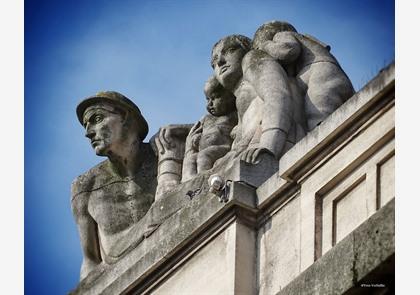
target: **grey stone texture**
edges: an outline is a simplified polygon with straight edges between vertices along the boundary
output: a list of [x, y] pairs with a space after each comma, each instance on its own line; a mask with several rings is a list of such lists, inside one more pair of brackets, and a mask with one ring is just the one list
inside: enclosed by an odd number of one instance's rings
[[[233, 194], [227, 204], [220, 203], [216, 196], [205, 192], [208, 187], [204, 177], [198, 177], [186, 183], [181, 184], [176, 191], [169, 193], [154, 203], [145, 217], [145, 223], [156, 226], [154, 233], [145, 239], [122, 259], [111, 265], [107, 265], [102, 268], [96, 268], [86, 279], [82, 281], [72, 294], [120, 294], [128, 288], [133, 289], [144, 290], [149, 287], [150, 275], [157, 280], [167, 268], [177, 263], [182, 257], [190, 255], [200, 243], [209, 239], [227, 225], [232, 217], [233, 211], [239, 209], [233, 205], [243, 204], [241, 200], [245, 197], [242, 193], [237, 199]], [[203, 185], [203, 193], [192, 199], [186, 195], [186, 190], [190, 187], [199, 187]], [[138, 235], [143, 233], [138, 231], [126, 236], [131, 239], [138, 240]], [[242, 207], [247, 210], [249, 203], [245, 203]], [[235, 189], [240, 193], [245, 190]]]
[[[289, 284], [277, 293], [277, 295], [300, 294], [302, 295], [309, 294], [393, 294], [394, 282], [394, 267], [392, 266], [395, 252], [395, 202], [391, 201], [382, 208], [328, 252], [318, 260]], [[382, 287], [372, 287], [372, 285], [385, 285]]]
[[235, 135], [232, 129], [238, 124], [237, 115], [235, 105], [235, 99], [234, 95], [223, 87], [213, 75], [206, 83], [204, 91], [207, 99], [207, 111], [210, 113], [206, 115], [192, 127], [186, 140], [186, 146], [182, 172], [182, 181], [184, 182], [192, 178], [196, 175], [202, 173], [211, 169], [217, 159], [223, 157], [226, 153], [230, 151], [233, 139]]
[[156, 199], [160, 198], [163, 194], [172, 190], [181, 182], [182, 176], [183, 158], [184, 158], [186, 138], [192, 126], [191, 124], [173, 124], [160, 128], [157, 134], [152, 137], [151, 142], [154, 149], [158, 157], [158, 185], [156, 193]]
[[332, 114], [321, 124], [301, 140], [283, 157], [279, 160], [279, 173], [281, 177], [290, 181], [294, 181], [301, 175], [308, 171], [305, 168], [310, 161], [314, 161], [314, 156], [323, 150], [330, 150], [334, 148], [331, 144], [332, 140], [341, 136], [345, 138], [342, 134], [347, 130], [351, 132], [370, 118], [369, 113], [379, 104], [384, 101], [384, 96], [389, 95], [388, 92], [393, 93], [395, 85], [395, 64], [392, 63], [381, 70], [379, 74], [370, 81], [359, 91], [355, 95]]
[[[298, 92], [295, 92], [293, 99], [299, 101], [296, 106], [303, 105], [304, 110], [305, 126], [309, 132], [322, 122], [329, 115], [349, 98], [354, 94], [353, 86], [335, 58], [330, 52], [330, 47], [310, 35], [304, 35], [297, 33], [296, 29], [289, 23], [277, 21], [272, 21], [264, 24], [258, 28], [254, 36], [252, 48], [266, 52], [271, 56], [280, 62], [287, 73], [291, 82], [297, 85]], [[301, 123], [302, 114], [298, 114]]]
[[295, 130], [295, 122], [290, 114], [293, 112], [292, 98], [287, 79], [287, 75], [279, 63], [267, 54], [261, 51], [251, 50], [251, 40], [245, 36], [237, 35], [232, 35], [223, 38], [216, 43], [212, 51], [212, 64], [215, 76], [226, 89], [233, 92], [236, 98], [236, 107], [238, 114], [238, 124], [236, 128], [232, 150], [227, 158], [217, 160], [225, 162], [232, 157], [239, 157], [247, 163], [256, 163], [260, 154], [267, 153], [277, 159], [305, 133], [303, 132], [297, 136]]
[[97, 266], [103, 263], [109, 264], [120, 258], [122, 253], [116, 253], [111, 250], [132, 226], [143, 218], [153, 202], [156, 189], [156, 173], [157, 163], [156, 158], [149, 144], [141, 143], [148, 130], [147, 124], [137, 107], [127, 98], [116, 92], [101, 92], [84, 100], [78, 105], [77, 112], [79, 120], [86, 130], [86, 135], [89, 139], [97, 155], [109, 158], [77, 178], [72, 185], [71, 207], [79, 230], [83, 254], [83, 261], [81, 271], [81, 279], [85, 277]]
[[[386, 68], [365, 87], [342, 106], [280, 159], [281, 165], [284, 158], [287, 165], [281, 167], [279, 173], [274, 175], [256, 189], [258, 209], [268, 216], [260, 231], [259, 266], [260, 282], [259, 291], [265, 294], [274, 294], [291, 282], [302, 272], [313, 264], [316, 259], [338, 246], [339, 242], [394, 197], [394, 193], [378, 188], [388, 179], [386, 186], [392, 188], [394, 175], [392, 169], [382, 171], [379, 167], [383, 167], [392, 161], [394, 152], [394, 65]], [[330, 294], [321, 292], [313, 294]], [[296, 288], [295, 293], [299, 294]]]
[[[110, 91], [99, 93], [82, 101], [77, 108], [77, 115], [97, 155], [108, 158], [73, 181], [71, 204], [80, 235], [83, 254], [80, 284], [71, 294], [167, 294], [173, 291], [190, 294], [200, 290], [207, 293], [242, 294], [340, 294], [347, 292], [366, 292], [359, 283], [384, 277], [380, 273], [392, 271], [394, 247], [393, 241], [394, 97], [394, 64], [389, 66], [355, 95], [351, 83], [325, 44], [311, 36], [299, 34], [289, 23], [275, 21], [263, 24], [256, 32], [253, 40], [241, 35], [231, 35], [218, 40], [211, 52], [213, 74], [205, 84], [204, 93], [207, 100], [207, 113], [196, 124], [173, 124], [162, 127], [149, 143], [142, 143], [149, 129], [138, 107], [122, 94]], [[218, 175], [226, 184], [222, 192], [226, 198], [222, 202], [214, 190], [209, 190], [209, 177]], [[213, 262], [207, 269], [208, 277], [220, 284], [209, 284], [199, 276], [207, 273], [199, 268]]]

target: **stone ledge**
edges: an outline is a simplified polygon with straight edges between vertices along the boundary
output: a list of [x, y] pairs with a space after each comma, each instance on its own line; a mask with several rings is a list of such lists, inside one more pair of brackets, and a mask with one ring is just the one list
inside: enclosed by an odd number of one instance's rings
[[[387, 290], [392, 293], [394, 285], [394, 263], [395, 243], [394, 239], [395, 233], [395, 201], [392, 200], [351, 233], [290, 283], [278, 292], [277, 295], [308, 294], [372, 294], [377, 289]], [[378, 288], [370, 288], [365, 286], [373, 284], [384, 284], [386, 287]]]
[[245, 184], [234, 182], [232, 188], [228, 203], [220, 203], [217, 196], [207, 193], [208, 186], [204, 185], [202, 193], [190, 200], [182, 189], [167, 196], [171, 201], [174, 213], [168, 214], [168, 218], [157, 228], [153, 234], [146, 238], [136, 247], [115, 264], [97, 267], [71, 294], [118, 294], [144, 290], [169, 273], [168, 269], [172, 268], [183, 259], [192, 255], [221, 231], [235, 218], [239, 218], [246, 223], [255, 224], [255, 189]]

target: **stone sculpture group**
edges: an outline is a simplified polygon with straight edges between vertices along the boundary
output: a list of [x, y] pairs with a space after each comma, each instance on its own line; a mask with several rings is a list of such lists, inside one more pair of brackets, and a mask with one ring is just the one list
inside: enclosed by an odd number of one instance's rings
[[353, 86], [326, 44], [311, 36], [298, 33], [294, 27], [287, 22], [273, 21], [264, 24], [257, 29], [253, 39], [240, 35], [230, 35], [216, 42], [211, 52], [211, 63], [214, 73], [205, 84], [204, 91], [207, 102], [207, 113], [195, 124], [171, 125], [164, 127], [146, 143], [142, 142], [148, 133], [148, 125], [137, 106], [122, 94], [112, 91], [100, 92], [83, 100], [77, 107], [77, 115], [96, 154], [108, 158], [77, 178], [72, 185], [71, 207], [78, 227], [83, 253], [83, 260], [80, 277], [84, 278], [99, 265], [113, 263], [151, 234], [158, 226], [165, 216], [156, 217], [155, 203], [164, 202], [169, 193], [181, 186], [195, 191], [194, 180], [216, 174], [226, 178], [230, 165], [236, 161], [243, 161], [251, 165], [257, 165], [263, 156], [277, 162], [283, 154], [354, 94]]

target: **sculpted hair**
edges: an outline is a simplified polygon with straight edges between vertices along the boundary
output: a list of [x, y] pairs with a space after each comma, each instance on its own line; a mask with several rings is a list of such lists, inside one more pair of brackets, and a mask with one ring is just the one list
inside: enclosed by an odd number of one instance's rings
[[246, 52], [250, 51], [252, 47], [252, 41], [251, 39], [247, 37], [242, 35], [237, 34], [235, 35], [230, 35], [221, 39], [216, 43], [214, 45], [212, 49], [212, 54], [211, 64], [212, 68], [214, 68], [214, 64], [213, 53], [216, 46], [223, 41], [225, 41], [225, 40], [233, 42], [235, 44], [237, 44]]
[[286, 22], [280, 21], [272, 21], [265, 23], [257, 29], [252, 42], [252, 48], [255, 49], [259, 49], [259, 48], [263, 42], [270, 40], [272, 40], [275, 34], [279, 32], [289, 31], [292, 32], [297, 32], [297, 30], [290, 24]]
[[209, 97], [212, 92], [222, 91], [224, 88], [220, 83], [215, 76], [211, 76], [206, 82], [204, 86], [204, 92], [207, 98], [208, 97]]

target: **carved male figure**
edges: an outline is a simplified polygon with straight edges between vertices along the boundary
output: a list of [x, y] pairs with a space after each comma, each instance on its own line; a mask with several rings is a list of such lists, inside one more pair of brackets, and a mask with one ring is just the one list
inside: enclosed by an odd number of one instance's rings
[[197, 174], [212, 168], [215, 161], [223, 156], [230, 151], [233, 139], [231, 134], [232, 130], [237, 124], [237, 115], [235, 105], [235, 98], [233, 94], [222, 86], [213, 75], [205, 84], [204, 91], [207, 101], [207, 111], [210, 113], [205, 116], [193, 126], [187, 138], [185, 155], [183, 164], [182, 181], [187, 181]]
[[318, 125], [330, 114], [354, 94], [353, 86], [335, 58], [329, 51], [330, 47], [311, 36], [299, 34], [293, 26], [286, 22], [273, 21], [263, 24], [256, 32], [253, 41], [253, 48], [262, 50], [278, 60], [291, 77], [295, 77], [300, 91], [300, 95], [304, 98], [304, 106], [308, 131], [310, 131]]
[[284, 152], [296, 142], [295, 121], [293, 115], [293, 104], [287, 74], [279, 63], [267, 53], [257, 50], [251, 50], [251, 39], [241, 35], [231, 35], [221, 39], [215, 44], [212, 51], [212, 65], [215, 77], [226, 89], [234, 93], [236, 100], [236, 105], [238, 116], [238, 125], [235, 131], [235, 137], [231, 151], [240, 156], [242, 160], [255, 164], [262, 153], [269, 153], [278, 160]]
[[103, 262], [107, 263], [117, 258], [108, 256], [110, 250], [121, 237], [136, 223], [144, 216], [153, 202], [156, 188], [156, 158], [149, 144], [142, 142], [148, 131], [148, 125], [137, 106], [127, 98], [118, 92], [109, 91], [99, 93], [82, 101], [77, 107], [77, 115], [80, 122], [86, 130], [86, 135], [98, 156], [103, 156], [108, 158], [73, 181], [71, 204], [73, 213], [78, 226], [83, 254], [83, 261], [81, 269], [81, 280], [96, 266]]

